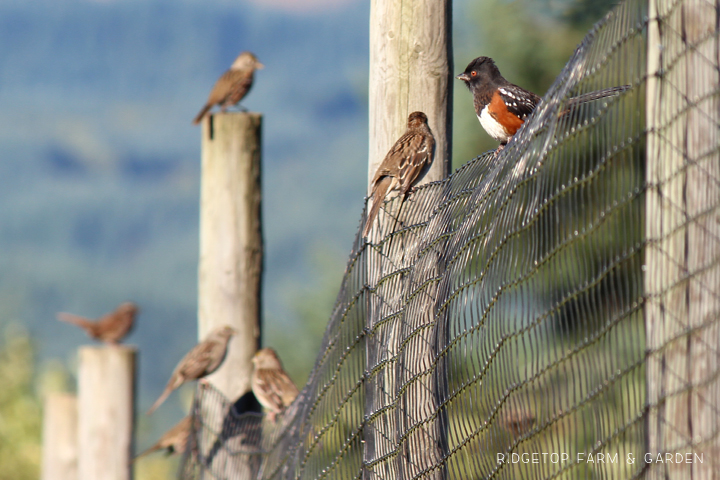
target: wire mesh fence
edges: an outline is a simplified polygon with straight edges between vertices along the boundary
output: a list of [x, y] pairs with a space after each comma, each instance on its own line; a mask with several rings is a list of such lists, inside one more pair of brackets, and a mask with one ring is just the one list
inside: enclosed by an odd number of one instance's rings
[[[179, 472], [182, 479], [317, 479], [716, 478], [720, 469], [720, 391], [718, 347], [720, 338], [720, 200], [718, 3], [693, 0], [652, 2], [632, 0], [622, 3], [589, 33], [530, 119], [501, 153], [488, 152], [463, 166], [446, 180], [418, 187], [401, 205], [397, 198], [385, 204], [368, 241], [356, 239], [314, 369], [295, 403], [275, 420], [246, 412], [208, 386], [199, 389], [192, 412], [198, 420]], [[628, 85], [618, 96], [568, 107], [569, 98], [605, 88]]]

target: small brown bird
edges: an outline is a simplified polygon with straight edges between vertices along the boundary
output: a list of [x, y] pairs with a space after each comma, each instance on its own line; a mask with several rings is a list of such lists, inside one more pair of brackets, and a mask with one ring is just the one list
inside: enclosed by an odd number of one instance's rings
[[367, 236], [388, 192], [398, 188], [403, 199], [409, 190], [433, 161], [435, 142], [433, 135], [427, 123], [427, 116], [422, 112], [417, 111], [410, 114], [408, 118], [407, 130], [396, 142], [387, 154], [377, 171], [372, 182], [372, 206], [367, 217], [362, 236]]
[[76, 325], [84, 329], [89, 337], [110, 344], [116, 345], [130, 332], [134, 324], [135, 317], [139, 311], [138, 306], [130, 302], [124, 302], [116, 310], [105, 315], [94, 321], [85, 317], [63, 312], [57, 314], [57, 318], [62, 321]]
[[231, 336], [238, 332], [231, 327], [223, 326], [211, 332], [205, 339], [190, 350], [176, 366], [163, 392], [147, 412], [149, 416], [169, 395], [173, 391], [186, 382], [202, 378], [212, 373], [220, 367], [226, 355], [228, 343]]
[[268, 410], [271, 421], [275, 421], [275, 416], [291, 404], [298, 395], [298, 389], [285, 371], [277, 354], [272, 348], [263, 348], [256, 353], [252, 360], [254, 367], [251, 381], [253, 393], [262, 406]]
[[519, 410], [510, 410], [502, 419], [502, 424], [515, 436], [520, 436], [526, 433], [534, 426], [536, 419], [534, 415], [531, 412]]
[[141, 457], [159, 450], [166, 450], [167, 455], [181, 454], [185, 452], [191, 428], [192, 418], [189, 414], [161, 436], [161, 438], [152, 446], [143, 452], [135, 456], [133, 460], [136, 460]]
[[223, 112], [229, 107], [239, 103], [246, 95], [250, 89], [253, 83], [255, 70], [264, 68], [263, 64], [259, 62], [255, 55], [246, 51], [240, 54], [235, 60], [229, 69], [218, 79], [210, 93], [207, 102], [192, 122], [197, 125], [214, 105], [220, 105]]

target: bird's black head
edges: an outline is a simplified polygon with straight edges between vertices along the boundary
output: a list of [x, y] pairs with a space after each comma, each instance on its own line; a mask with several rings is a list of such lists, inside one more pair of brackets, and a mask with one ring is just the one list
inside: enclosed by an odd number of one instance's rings
[[469, 63], [464, 72], [457, 76], [456, 78], [464, 81], [467, 87], [472, 90], [473, 86], [482, 84], [502, 82], [503, 78], [495, 64], [492, 58], [483, 56], [475, 59]]
[[417, 127], [423, 124], [427, 123], [427, 117], [424, 113], [419, 111], [415, 111], [410, 114], [408, 118], [408, 128]]

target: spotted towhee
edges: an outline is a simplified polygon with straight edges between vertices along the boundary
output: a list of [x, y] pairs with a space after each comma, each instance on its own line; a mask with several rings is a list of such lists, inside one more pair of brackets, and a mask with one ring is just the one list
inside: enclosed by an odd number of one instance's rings
[[[469, 64], [464, 72], [456, 77], [464, 82], [472, 93], [475, 111], [482, 126], [489, 135], [503, 146], [508, 142], [540, 102], [541, 98], [537, 95], [507, 81], [502, 75], [492, 59], [488, 57], [478, 57]], [[580, 104], [616, 95], [630, 88], [628, 85], [595, 91], [569, 99], [566, 109]]]
[[427, 116], [422, 112], [412, 112], [408, 118], [407, 130], [396, 142], [390, 150], [377, 170], [372, 182], [372, 206], [367, 216], [362, 236], [367, 236], [388, 192], [398, 188], [402, 199], [412, 186], [431, 163], [434, 155], [435, 139], [427, 123]]

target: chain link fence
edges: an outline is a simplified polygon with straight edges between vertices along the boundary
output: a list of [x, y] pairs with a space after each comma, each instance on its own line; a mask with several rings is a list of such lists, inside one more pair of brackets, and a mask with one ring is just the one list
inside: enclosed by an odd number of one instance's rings
[[[628, 1], [621, 4], [589, 33], [528, 122], [501, 153], [488, 152], [463, 166], [446, 180], [418, 187], [399, 208], [398, 198], [386, 203], [368, 242], [357, 236], [313, 372], [294, 404], [275, 420], [247, 412], [209, 387], [200, 387], [193, 409], [197, 422], [179, 474], [182, 479], [435, 479], [716, 478], [720, 471], [720, 381], [718, 377], [720, 326], [720, 202], [718, 2], [694, 1]], [[568, 98], [623, 84], [629, 87], [616, 96], [568, 108]]]

